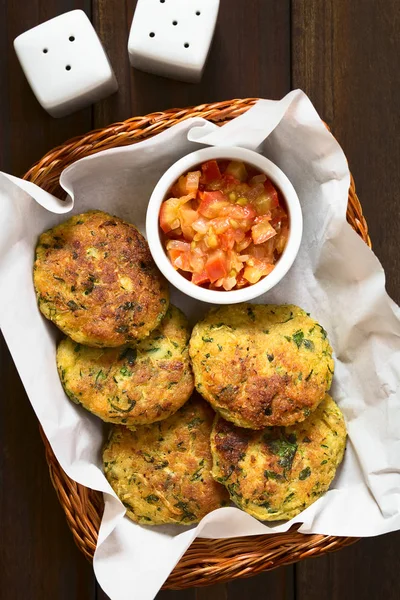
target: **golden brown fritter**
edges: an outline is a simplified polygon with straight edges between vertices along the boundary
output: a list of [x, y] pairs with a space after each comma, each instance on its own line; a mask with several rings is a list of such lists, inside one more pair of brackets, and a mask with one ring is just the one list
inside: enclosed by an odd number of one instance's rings
[[166, 420], [132, 431], [122, 426], [114, 426], [103, 452], [104, 469], [107, 478], [116, 493], [127, 509], [127, 515], [133, 520], [141, 524], [152, 525], [170, 523], [185, 525], [196, 523], [209, 512], [230, 502], [229, 497], [224, 487], [214, 481], [211, 475], [212, 460], [210, 446], [210, 435], [214, 414], [211, 408], [199, 397], [193, 397], [176, 413]]
[[115, 347], [146, 337], [158, 324], [165, 314], [168, 307], [169, 296], [167, 284], [155, 266], [146, 241], [134, 226], [118, 218], [99, 211], [91, 211], [74, 216], [67, 221], [47, 231], [40, 236], [36, 249], [36, 258], [34, 266], [34, 283], [40, 311], [76, 342], [96, 347]]
[[260, 520], [290, 520], [320, 497], [328, 489], [343, 458], [346, 441], [346, 429], [342, 413], [330, 396], [327, 394], [316, 410], [302, 423], [288, 427], [270, 427], [258, 432], [237, 427], [220, 417], [216, 417], [211, 437], [211, 445], [213, 457], [213, 477], [227, 487], [231, 498], [240, 508]]
[[67, 394], [74, 402], [82, 404], [85, 408], [107, 422], [125, 424], [129, 427], [151, 423], [167, 418], [179, 409], [191, 396], [194, 384], [188, 351], [189, 330], [186, 318], [180, 310], [170, 305], [166, 316], [159, 326], [143, 341], [118, 348], [92, 348], [78, 344], [67, 337], [60, 343], [57, 350], [57, 366], [62, 384]]
[[256, 429], [277, 425], [289, 425], [303, 420], [316, 408], [330, 388], [334, 366], [331, 349], [324, 329], [301, 309], [293, 305], [262, 305], [240, 304], [212, 309], [204, 319], [195, 326], [191, 337], [189, 350], [193, 365], [196, 388], [224, 418], [241, 427]]

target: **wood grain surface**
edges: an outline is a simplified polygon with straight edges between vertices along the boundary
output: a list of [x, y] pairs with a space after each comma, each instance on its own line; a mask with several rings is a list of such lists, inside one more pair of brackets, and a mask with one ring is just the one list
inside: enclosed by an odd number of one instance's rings
[[[400, 303], [400, 261], [398, 247], [400, 212], [400, 181], [399, 108], [400, 2], [396, 0], [222, 0], [216, 34], [204, 76], [200, 84], [193, 85], [168, 80], [130, 69], [126, 46], [135, 0], [32, 0], [22, 3], [0, 0], [0, 169], [20, 177], [44, 153], [68, 138], [128, 117], [163, 109], [239, 97], [279, 98], [293, 88], [303, 88], [340, 141], [347, 156], [369, 224], [374, 248], [386, 271], [388, 292]], [[3, 340], [0, 344], [1, 405], [0, 409], [0, 600], [107, 600], [94, 578], [92, 569], [76, 549], [49, 479], [36, 419]], [[92, 107], [62, 119], [52, 119], [39, 107], [20, 69], [11, 43], [18, 34], [57, 14], [80, 7], [89, 15], [110, 57], [120, 86], [118, 93]], [[225, 585], [179, 592], [168, 591], [159, 593], [158, 600], [240, 600], [249, 598], [275, 600], [398, 600], [400, 596], [399, 561], [400, 533], [364, 540], [337, 553]]]

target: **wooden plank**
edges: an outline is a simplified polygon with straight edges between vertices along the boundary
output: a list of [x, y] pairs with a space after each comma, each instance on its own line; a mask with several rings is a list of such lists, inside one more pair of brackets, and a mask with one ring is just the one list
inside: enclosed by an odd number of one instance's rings
[[[95, 597], [95, 584], [92, 569], [76, 548], [50, 480], [37, 420], [26, 395], [3, 339], [0, 340], [0, 375], [2, 395], [0, 406], [0, 437], [1, 441], [0, 464], [0, 529], [1, 533], [0, 556], [0, 576], [4, 598], [28, 598], [32, 600], [50, 598], [61, 600], [88, 600]], [[18, 34], [58, 14], [74, 8], [83, 8], [90, 15], [90, 0], [31, 0], [23, 5], [4, 0], [0, 4], [0, 79], [1, 83], [0, 106], [0, 169], [20, 176], [49, 149], [75, 134], [83, 133], [91, 127], [91, 108], [63, 119], [52, 119], [39, 105], [33, 95], [19, 65], [11, 43]]]
[[51, 483], [45, 458], [43, 445], [38, 432], [38, 422], [25, 393], [4, 341], [1, 335], [0, 346], [0, 372], [2, 395], [0, 406], [0, 437], [1, 441], [0, 464], [0, 529], [1, 533], [0, 556], [0, 578], [5, 599], [27, 599], [88, 600], [94, 597], [95, 587], [92, 569], [76, 547]]
[[93, 5], [93, 12], [92, 21], [106, 50], [115, 73], [119, 87], [118, 92], [98, 103], [94, 107], [94, 127], [101, 127], [116, 121], [124, 120], [132, 116], [132, 100], [131, 71], [127, 48], [127, 43], [132, 14], [134, 9], [132, 0], [127, 0], [123, 2], [116, 0], [94, 0]]
[[[369, 226], [375, 252], [381, 260], [386, 271], [388, 291], [396, 301], [400, 301], [400, 260], [398, 251], [400, 176], [398, 166], [400, 158], [398, 96], [400, 77], [397, 63], [400, 52], [400, 40], [398, 33], [400, 6], [397, 0], [339, 0], [322, 2], [318, 0], [292, 0], [292, 87], [300, 87], [308, 94], [323, 118], [327, 120], [346, 153]], [[396, 578], [400, 532], [381, 537], [364, 540], [344, 551], [296, 564], [296, 600], [312, 600], [323, 597], [327, 600], [341, 600], [385, 598], [391, 600], [400, 598], [400, 581]]]
[[396, 532], [381, 537], [365, 539], [336, 553], [328, 554], [320, 558], [306, 560], [296, 566], [296, 600], [356, 600], [376, 600], [382, 598], [386, 600], [397, 600], [400, 596], [400, 585], [398, 575], [398, 556], [400, 544], [400, 533]]
[[4, 7], [3, 12], [4, 17], [0, 19], [0, 30], [1, 34], [0, 47], [2, 51], [1, 70], [1, 104], [2, 114], [0, 134], [1, 141], [0, 160], [1, 169], [20, 176], [37, 160], [50, 149], [62, 143], [69, 138], [85, 132], [92, 127], [91, 107], [60, 119], [54, 119], [44, 111], [36, 100], [22, 71], [13, 48], [12, 41], [17, 35], [38, 24], [69, 10], [81, 8], [90, 16], [91, 12], [91, 0], [32, 0], [24, 5], [23, 11], [12, 1], [3, 0]]
[[334, 0], [329, 1], [311, 0], [292, 0], [292, 85], [303, 89], [310, 97], [322, 117], [328, 121], [346, 153], [370, 228], [374, 249], [386, 270], [388, 291], [396, 301], [400, 302], [400, 256], [398, 251], [399, 219], [400, 162], [398, 92], [400, 88], [400, 72], [398, 68], [398, 58], [400, 54], [400, 37], [397, 32], [400, 19], [400, 3], [396, 0]]
[[[266, 597], [270, 600], [294, 600], [294, 568], [290, 566], [272, 571], [266, 572], [251, 578], [241, 579], [236, 580], [227, 584], [218, 584], [200, 588], [177, 591], [171, 590], [162, 591], [157, 595], [156, 600], [242, 600], [245, 598], [253, 598], [257, 599]], [[110, 600], [98, 587], [98, 594], [95, 600]], [[264, 595], [267, 591], [268, 596]]]
[[228, 600], [228, 594], [227, 585], [223, 584], [216, 584], [216, 585], [199, 588], [195, 589], [195, 597], [194, 595], [195, 600]]
[[[171, 590], [166, 590], [162, 591], [156, 596], [156, 600], [196, 600], [196, 593], [194, 589], [188, 589], [186, 590], [177, 590], [179, 591]], [[212, 597], [209, 598], [212, 600]]]
[[121, 0], [96, 0], [94, 18], [95, 27], [100, 33], [115, 69], [121, 89], [119, 95], [104, 100], [95, 112], [95, 123], [97, 127], [132, 116], [173, 107], [181, 107], [239, 97], [260, 96], [278, 98], [290, 90], [290, 0], [254, 0], [247, 2], [240, 0], [222, 1], [213, 45], [202, 81], [197, 84], [179, 82], [141, 72], [130, 67], [127, 52], [127, 41], [136, 1], [126, 0], [121, 11]]
[[294, 566], [288, 566], [264, 573], [248, 579], [237, 580], [227, 585], [228, 593], [227, 600], [242, 600], [246, 598], [276, 600], [295, 600], [294, 587]]
[[[155, 600], [197, 600], [196, 593], [194, 589], [189, 589], [180, 591], [166, 590], [158, 593]], [[97, 586], [96, 600], [110, 600], [110, 598]], [[207, 598], [207, 600], [213, 600], [212, 596], [203, 597], [204, 599]]]

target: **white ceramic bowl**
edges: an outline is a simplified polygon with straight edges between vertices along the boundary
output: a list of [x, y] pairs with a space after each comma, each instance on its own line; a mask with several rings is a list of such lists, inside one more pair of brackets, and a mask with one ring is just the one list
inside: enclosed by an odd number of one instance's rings
[[[216, 304], [232, 304], [251, 300], [263, 294], [275, 286], [285, 275], [292, 265], [298, 252], [302, 236], [303, 221], [299, 199], [292, 185], [286, 175], [272, 162], [256, 152], [238, 147], [209, 147], [194, 152], [185, 156], [172, 165], [161, 178], [154, 189], [148, 205], [146, 220], [146, 233], [151, 253], [158, 267], [168, 281], [186, 295], [204, 302]], [[174, 269], [165, 251], [160, 233], [159, 220], [160, 207], [172, 185], [177, 181], [179, 177], [200, 164], [211, 159], [225, 159], [242, 161], [253, 166], [261, 172], [266, 174], [279, 189], [286, 201], [290, 220], [289, 236], [285, 250], [271, 273], [255, 284], [238, 290], [226, 291], [209, 290], [193, 284]]]

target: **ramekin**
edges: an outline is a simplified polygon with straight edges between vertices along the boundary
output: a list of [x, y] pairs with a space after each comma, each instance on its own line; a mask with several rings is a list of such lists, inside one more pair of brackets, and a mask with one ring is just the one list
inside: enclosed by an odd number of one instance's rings
[[[154, 189], [149, 202], [146, 218], [146, 234], [151, 253], [159, 269], [170, 283], [186, 295], [201, 301], [214, 304], [233, 304], [252, 300], [262, 295], [277, 285], [290, 269], [297, 255], [302, 238], [303, 222], [300, 203], [294, 187], [280, 168], [268, 159], [254, 151], [238, 147], [210, 147], [198, 150], [183, 157], [171, 166], [160, 179]], [[211, 290], [195, 285], [174, 269], [163, 245], [159, 223], [159, 216], [161, 204], [166, 198], [168, 191], [180, 176], [197, 167], [203, 162], [213, 160], [225, 159], [242, 161], [254, 167], [271, 179], [284, 197], [289, 214], [289, 234], [286, 246], [273, 271], [258, 282], [241, 289], [228, 291]]]

